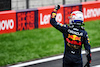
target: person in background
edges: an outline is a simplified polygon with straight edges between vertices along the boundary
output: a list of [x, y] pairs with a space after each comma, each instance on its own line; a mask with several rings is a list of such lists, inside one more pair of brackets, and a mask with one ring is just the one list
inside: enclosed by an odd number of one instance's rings
[[64, 40], [65, 44], [65, 48], [63, 60], [63, 67], [83, 67], [82, 54], [81, 55], [82, 45], [83, 43], [86, 51], [87, 62], [84, 67], [90, 67], [91, 59], [91, 58], [90, 43], [88, 35], [83, 26], [84, 24], [84, 20], [83, 13], [80, 11], [74, 11], [70, 14], [69, 21], [69, 26], [65, 24], [62, 24], [58, 22], [55, 20], [57, 13], [57, 12], [60, 8], [60, 5], [56, 5], [54, 9], [51, 14], [50, 24], [61, 32], [63, 33]]

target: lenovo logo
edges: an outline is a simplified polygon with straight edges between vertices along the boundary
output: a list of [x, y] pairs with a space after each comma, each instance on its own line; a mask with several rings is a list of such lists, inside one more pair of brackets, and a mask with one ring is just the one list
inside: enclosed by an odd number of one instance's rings
[[93, 8], [89, 9], [83, 8], [84, 16], [84, 18], [87, 18], [98, 17], [100, 16], [100, 8], [95, 8], [91, 9]]
[[[50, 20], [50, 14], [44, 15], [41, 13], [40, 14], [40, 25], [49, 24]], [[57, 14], [56, 18], [57, 22], [61, 22], [62, 20], [62, 14], [61, 13], [57, 13]]]
[[10, 19], [6, 20], [1, 20], [0, 23], [0, 31], [3, 30], [7, 30], [15, 28], [14, 27], [14, 20], [13, 19]]

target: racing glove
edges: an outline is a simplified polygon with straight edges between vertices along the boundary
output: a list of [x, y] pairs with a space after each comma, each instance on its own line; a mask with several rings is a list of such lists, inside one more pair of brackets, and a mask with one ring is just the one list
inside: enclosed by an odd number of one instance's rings
[[90, 67], [90, 63], [88, 62], [87, 62], [84, 67]]
[[51, 18], [55, 18], [58, 10], [60, 9], [60, 5], [56, 5], [52, 13], [51, 14]]
[[90, 67], [91, 59], [91, 55], [90, 50], [86, 56], [87, 58], [87, 62], [84, 67]]
[[61, 9], [60, 8], [60, 5], [56, 5], [55, 8], [57, 10]]

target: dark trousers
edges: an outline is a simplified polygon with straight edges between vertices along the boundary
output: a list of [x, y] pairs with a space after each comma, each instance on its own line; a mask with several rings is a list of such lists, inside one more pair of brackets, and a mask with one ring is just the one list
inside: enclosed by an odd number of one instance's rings
[[81, 56], [80, 58], [76, 56], [77, 57], [68, 55], [67, 56], [63, 58], [63, 67], [83, 67], [83, 64]]
[[74, 63], [68, 64], [63, 62], [63, 67], [83, 67], [83, 64], [81, 63]]

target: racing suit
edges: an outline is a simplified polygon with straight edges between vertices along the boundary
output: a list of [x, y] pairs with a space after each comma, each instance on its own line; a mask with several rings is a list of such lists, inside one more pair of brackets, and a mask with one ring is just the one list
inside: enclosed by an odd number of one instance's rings
[[88, 63], [91, 63], [91, 54], [89, 40], [87, 33], [84, 28], [82, 28], [77, 26], [75, 27], [74, 25], [74, 27], [59, 23], [60, 22], [56, 22], [55, 17], [56, 19], [57, 10], [56, 12], [55, 8], [51, 14], [50, 24], [61, 32], [63, 33], [64, 40], [65, 46], [65, 48], [63, 60], [63, 67], [83, 67], [82, 56], [81, 54], [82, 44], [84, 44], [85, 49], [87, 53], [87, 57]]

